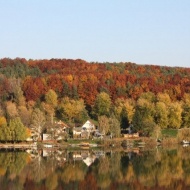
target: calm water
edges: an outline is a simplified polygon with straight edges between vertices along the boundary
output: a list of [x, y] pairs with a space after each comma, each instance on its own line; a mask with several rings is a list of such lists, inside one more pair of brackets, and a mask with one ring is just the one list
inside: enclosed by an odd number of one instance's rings
[[97, 150], [80, 150], [74, 151], [64, 150], [48, 151], [44, 150], [38, 151], [5, 151], [1, 150], [0, 155], [0, 189], [11, 190], [20, 190], [24, 189], [31, 190], [52, 190], [56, 189], [60, 190], [64, 189], [68, 190], [79, 189], [83, 190], [104, 189], [127, 189], [131, 190], [152, 189], [163, 190], [168, 189], [175, 190], [190, 189], [190, 147], [179, 147], [175, 149], [165, 150], [160, 148], [149, 151], [135, 150], [131, 152], [126, 149], [120, 152]]

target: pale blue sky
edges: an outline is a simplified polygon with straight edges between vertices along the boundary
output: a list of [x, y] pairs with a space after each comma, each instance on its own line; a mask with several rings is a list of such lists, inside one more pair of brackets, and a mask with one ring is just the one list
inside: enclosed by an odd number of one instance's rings
[[37, 59], [64, 58], [76, 59], [79, 58], [87, 61], [110, 62], [134, 62], [138, 64], [152, 64], [161, 65], [190, 67], [190, 0], [0, 0], [0, 58], [7, 57], [13, 58], [18, 57]]

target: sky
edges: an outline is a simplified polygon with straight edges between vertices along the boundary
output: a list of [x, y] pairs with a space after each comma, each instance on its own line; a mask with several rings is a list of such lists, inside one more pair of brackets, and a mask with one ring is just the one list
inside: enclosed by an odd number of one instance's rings
[[53, 58], [82, 59], [91, 62], [131, 62], [139, 64], [190, 67], [190, 0], [0, 0], [0, 58], [8, 57], [13, 58], [19, 57], [29, 59], [49, 59]]

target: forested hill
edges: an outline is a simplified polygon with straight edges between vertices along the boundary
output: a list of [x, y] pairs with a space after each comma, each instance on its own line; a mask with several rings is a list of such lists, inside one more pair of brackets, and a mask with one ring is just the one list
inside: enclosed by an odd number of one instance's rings
[[32, 100], [40, 100], [49, 89], [55, 90], [59, 97], [67, 96], [74, 99], [78, 98], [82, 98], [88, 106], [93, 106], [96, 96], [101, 92], [105, 92], [109, 94], [113, 102], [118, 98], [130, 98], [136, 100], [144, 92], [151, 92], [155, 94], [166, 92], [173, 101], [182, 99], [185, 93], [190, 93], [190, 69], [188, 68], [145, 65], [140, 65], [132, 63], [91, 63], [81, 60], [62, 59], [40, 60], [27, 60], [18, 58], [16, 59], [11, 59], [5, 58], [0, 60], [0, 96], [5, 99], [14, 94], [14, 88], [12, 88], [13, 83], [13, 79], [19, 79], [22, 90], [27, 101]]
[[[27, 131], [23, 126], [34, 128], [41, 133], [54, 127], [55, 121], [61, 120], [65, 122], [70, 126], [80, 126], [88, 119], [93, 119], [98, 126], [100, 131], [106, 134], [114, 134], [114, 136], [120, 136], [121, 129], [125, 129], [130, 126], [133, 126], [133, 130], [138, 131], [145, 135], [155, 134], [153, 130], [169, 128], [181, 128], [190, 126], [190, 69], [188, 68], [140, 65], [132, 63], [91, 63], [81, 60], [60, 59], [42, 60], [9, 59], [5, 58], [0, 60], [0, 140], [16, 140], [14, 136], [8, 134], [15, 134], [21, 130], [26, 131], [17, 140], [25, 139]], [[15, 130], [15, 133], [9, 132], [11, 130]]]

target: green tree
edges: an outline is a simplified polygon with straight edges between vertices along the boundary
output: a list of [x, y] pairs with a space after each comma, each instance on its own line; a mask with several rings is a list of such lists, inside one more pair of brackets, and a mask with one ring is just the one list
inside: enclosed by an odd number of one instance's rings
[[133, 124], [132, 127], [133, 125], [133, 130], [138, 131], [142, 131], [143, 129], [143, 122], [142, 124], [143, 119], [143, 115], [140, 109], [138, 108], [140, 107], [136, 107], [135, 114], [134, 113], [132, 124]]
[[72, 122], [83, 123], [88, 117], [88, 115], [85, 106], [84, 101], [82, 99], [76, 100], [71, 99], [67, 97], [63, 98], [59, 106], [59, 111], [64, 119], [72, 123]]
[[118, 98], [115, 102], [114, 110], [115, 112], [116, 117], [120, 120], [121, 124], [121, 128], [125, 128], [124, 129], [128, 127], [132, 122], [133, 117], [135, 110], [135, 104], [133, 100], [132, 99], [128, 99]]
[[152, 136], [153, 133], [156, 127], [156, 124], [155, 123], [152, 119], [148, 120], [150, 119], [145, 119], [145, 121], [144, 119], [142, 123], [143, 127], [143, 131], [142, 129], [143, 135], [148, 136]]
[[128, 128], [129, 127], [131, 122], [129, 122], [129, 120], [127, 116], [127, 114], [128, 116], [127, 111], [125, 107], [123, 107], [121, 112], [120, 115], [119, 119], [121, 124], [121, 128], [124, 129]]
[[46, 103], [50, 104], [52, 107], [56, 107], [58, 102], [57, 97], [57, 95], [55, 91], [51, 89], [46, 93], [45, 98]]
[[63, 89], [62, 96], [65, 97], [71, 97], [72, 93], [72, 92], [67, 82], [63, 81]]
[[104, 134], [107, 134], [109, 131], [110, 127], [109, 122], [109, 118], [107, 116], [103, 115], [104, 116], [98, 116], [99, 131]]
[[11, 140], [14, 141], [23, 141], [27, 139], [28, 137], [27, 129], [23, 124], [21, 121], [21, 120], [18, 116], [17, 118], [11, 119], [9, 123], [9, 125], [11, 136]]
[[157, 102], [155, 108], [156, 113], [155, 114], [155, 121], [157, 125], [163, 129], [168, 127], [168, 111], [167, 107], [164, 102]]
[[173, 102], [175, 103], [171, 103], [169, 109], [169, 117], [168, 115], [169, 121], [169, 127], [172, 128], [180, 128], [180, 127], [182, 123], [182, 111], [181, 104], [178, 102]]
[[77, 100], [78, 99], [79, 99], [78, 91], [77, 86], [74, 85], [72, 89], [72, 95], [73, 99]]
[[190, 126], [190, 94], [185, 94], [183, 99], [182, 110], [183, 110], [182, 113], [182, 127], [187, 128], [189, 128]]
[[98, 94], [96, 98], [94, 107], [93, 112], [96, 118], [99, 116], [105, 115], [108, 116], [110, 115], [111, 104], [111, 100], [110, 96], [106, 93], [104, 92], [100, 92], [102, 93]]
[[190, 126], [190, 104], [187, 104], [187, 103], [183, 105], [182, 118], [182, 127], [187, 128], [189, 128]]
[[147, 99], [140, 97], [137, 102], [137, 103], [134, 116], [133, 117], [133, 128], [137, 131], [141, 131], [143, 134], [150, 135], [151, 131], [152, 131], [154, 126], [156, 125], [154, 119], [155, 113], [155, 109], [154, 102], [152, 102], [148, 99]]
[[0, 140], [2, 141], [6, 141], [4, 142], [9, 141], [11, 140], [11, 135], [10, 128], [6, 125], [2, 125], [0, 128]]
[[147, 93], [142, 93], [140, 97], [140, 98], [145, 99], [148, 101], [153, 103], [154, 101], [155, 103], [156, 98], [154, 94], [151, 92], [145, 92]]
[[109, 129], [111, 136], [116, 137], [120, 137], [121, 131], [120, 127], [120, 123], [116, 118], [116, 117], [112, 115], [110, 119], [109, 117], [109, 123], [110, 127], [109, 128], [111, 129]]

